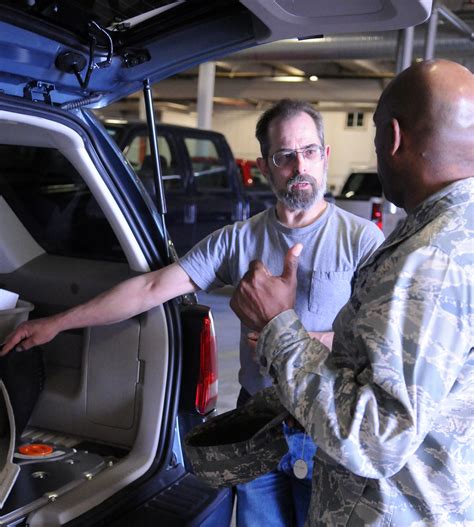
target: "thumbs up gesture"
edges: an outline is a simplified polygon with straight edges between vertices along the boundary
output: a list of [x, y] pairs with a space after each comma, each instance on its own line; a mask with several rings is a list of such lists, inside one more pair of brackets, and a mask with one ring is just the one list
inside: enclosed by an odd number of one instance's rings
[[281, 276], [273, 276], [261, 261], [251, 261], [249, 269], [240, 282], [231, 299], [230, 306], [246, 327], [260, 332], [268, 322], [283, 311], [293, 308], [296, 294], [298, 258], [303, 248], [302, 244], [297, 244], [289, 249], [285, 257], [283, 272]]

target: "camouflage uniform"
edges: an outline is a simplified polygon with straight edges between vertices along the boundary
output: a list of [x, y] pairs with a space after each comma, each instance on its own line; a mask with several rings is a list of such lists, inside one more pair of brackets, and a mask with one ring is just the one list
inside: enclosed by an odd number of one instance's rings
[[474, 525], [474, 355], [473, 351], [474, 295], [474, 177], [452, 184], [427, 199], [409, 214], [405, 221], [357, 272], [351, 298], [334, 321], [335, 338], [332, 353], [317, 341], [311, 339], [292, 310], [282, 313], [267, 325], [261, 335], [257, 349], [263, 371], [271, 374], [282, 402], [305, 427], [319, 447], [313, 477], [313, 493], [308, 521], [311, 526], [420, 526]]

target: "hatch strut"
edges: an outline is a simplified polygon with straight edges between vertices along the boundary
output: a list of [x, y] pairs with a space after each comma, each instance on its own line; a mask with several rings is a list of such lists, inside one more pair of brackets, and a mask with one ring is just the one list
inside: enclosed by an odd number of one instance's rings
[[164, 193], [163, 181], [160, 162], [159, 161], [159, 154], [155, 118], [153, 104], [153, 100], [152, 89], [148, 78], [143, 81], [143, 89], [150, 145], [154, 180], [155, 192], [157, 207], [162, 219], [167, 253], [168, 258], [170, 256], [170, 252], [168, 236], [165, 219], [165, 215], [167, 211]]

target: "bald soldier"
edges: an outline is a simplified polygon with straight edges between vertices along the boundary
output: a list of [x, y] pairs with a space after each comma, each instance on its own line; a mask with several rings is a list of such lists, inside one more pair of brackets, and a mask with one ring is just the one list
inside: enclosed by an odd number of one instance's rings
[[313, 492], [308, 522], [312, 526], [474, 526], [474, 358], [473, 354], [474, 294], [474, 79], [470, 71], [453, 62], [438, 60], [416, 64], [398, 75], [383, 92], [374, 116], [379, 177], [386, 197], [407, 211], [407, 219], [357, 272], [351, 298], [335, 319], [332, 354], [323, 344], [310, 338], [292, 309], [300, 244], [288, 251], [282, 276], [272, 276], [261, 262], [253, 262], [230, 303], [245, 324], [261, 332], [256, 349], [262, 372], [269, 372], [282, 402], [319, 445], [313, 476]]

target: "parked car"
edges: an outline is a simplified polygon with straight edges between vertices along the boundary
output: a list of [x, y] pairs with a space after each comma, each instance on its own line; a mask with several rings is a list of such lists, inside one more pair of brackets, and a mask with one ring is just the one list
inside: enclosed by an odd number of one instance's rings
[[[124, 155], [90, 109], [102, 107], [144, 88], [152, 133], [154, 129], [149, 85], [184, 69], [246, 47], [282, 38], [313, 35], [325, 31], [399, 27], [402, 21], [393, 14], [401, 12], [404, 25], [413, 25], [426, 17], [426, 0], [410, 1], [410, 9], [395, 10], [390, 0], [362, 25], [358, 10], [366, 14], [366, 2], [352, 2], [345, 16], [344, 2], [336, 2], [339, 10], [333, 17], [312, 14], [312, 4], [300, 4], [292, 17], [280, 4], [256, 0], [112, 2], [83, 2], [71, 0], [48, 2], [0, 0], [0, 287], [14, 291], [35, 306], [30, 317], [39, 317], [63, 310], [88, 299], [128, 277], [164, 266], [176, 259], [165, 226], [160, 179], [157, 200], [153, 201]], [[212, 312], [190, 299], [176, 299], [120, 324], [64, 332], [36, 353], [41, 354], [45, 367], [31, 372], [37, 386], [45, 383], [23, 430], [15, 432], [15, 412], [10, 412], [8, 392], [1, 391], [1, 495], [0, 524], [7, 526], [54, 527], [134, 526], [227, 526], [231, 512], [231, 492], [208, 487], [190, 473], [181, 449], [181, 437], [195, 423], [214, 413], [217, 390]], [[17, 370], [18, 384], [27, 371]]]
[[349, 175], [342, 188], [340, 195], [335, 198], [336, 205], [352, 213], [365, 218], [373, 222], [388, 236], [405, 217], [406, 214], [404, 210], [396, 206], [384, 197], [382, 187], [375, 168], [374, 170], [360, 171], [353, 172]]
[[[249, 217], [249, 200], [240, 179], [232, 152], [224, 135], [208, 130], [158, 123], [156, 127], [160, 165], [167, 205], [166, 224], [177, 253], [182, 255], [208, 234], [226, 225]], [[153, 166], [148, 133], [146, 123], [125, 121], [121, 122], [104, 120], [104, 124], [119, 146], [154, 200], [156, 196]]]

